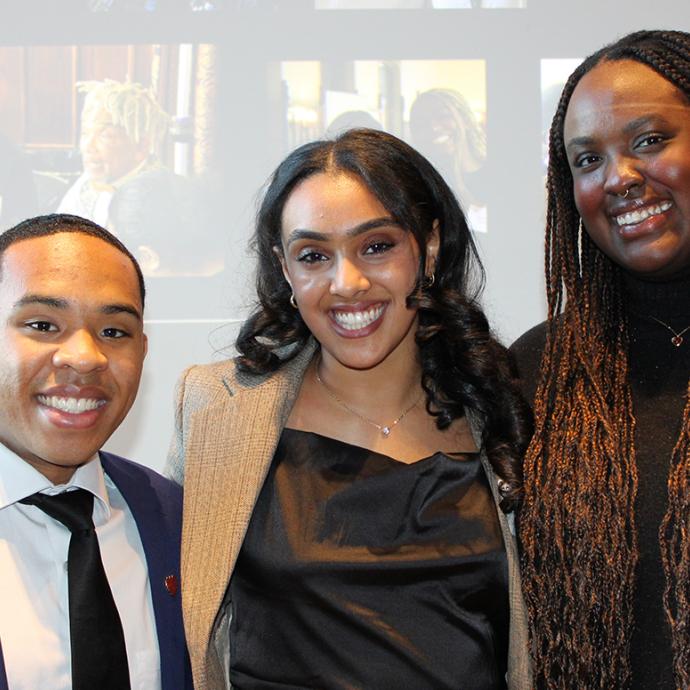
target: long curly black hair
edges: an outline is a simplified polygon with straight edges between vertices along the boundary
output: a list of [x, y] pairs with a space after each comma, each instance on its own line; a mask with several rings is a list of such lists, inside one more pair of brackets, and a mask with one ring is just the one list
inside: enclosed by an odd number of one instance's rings
[[[422, 384], [427, 396], [427, 411], [436, 417], [438, 427], [443, 429], [470, 410], [483, 421], [483, 441], [490, 463], [502, 481], [503, 510], [515, 509], [522, 490], [521, 457], [529, 439], [530, 417], [513, 381], [505, 348], [494, 339], [477, 300], [483, 286], [484, 273], [463, 212], [447, 184], [430, 163], [414, 149], [390, 134], [368, 129], [354, 129], [333, 139], [306, 144], [293, 152], [278, 166], [269, 183], [258, 211], [254, 244], [258, 254], [257, 292], [258, 306], [242, 327], [236, 343], [239, 354], [237, 361], [240, 370], [261, 374], [274, 371], [303, 348], [311, 334], [298, 312], [290, 306], [291, 289], [284, 278], [275, 248], [281, 248], [281, 216], [285, 204], [292, 191], [305, 179], [319, 173], [342, 172], [354, 175], [363, 182], [402, 227], [413, 234], [421, 251], [417, 284], [408, 300], [408, 306], [417, 306], [419, 323], [416, 335], [422, 369]], [[422, 287], [426, 245], [436, 221], [441, 233], [433, 286]]]
[[[535, 684], [537, 688], [604, 689], [628, 687], [630, 680], [629, 648], [633, 625], [632, 599], [638, 550], [634, 520], [637, 474], [634, 443], [635, 420], [628, 375], [628, 329], [622, 294], [622, 270], [597, 248], [584, 230], [574, 201], [573, 182], [564, 146], [564, 120], [571, 97], [580, 79], [602, 61], [632, 60], [648, 66], [679, 89], [690, 100], [690, 34], [674, 31], [640, 31], [626, 36], [588, 57], [571, 75], [564, 88], [550, 132], [546, 242], [546, 269], [549, 325], [534, 406], [535, 430], [524, 464], [524, 500], [520, 516], [523, 586], [529, 617]], [[690, 394], [683, 415], [681, 432], [670, 459], [667, 509], [659, 534], [666, 585], [663, 603], [672, 634], [676, 687], [690, 689], [690, 431]]]

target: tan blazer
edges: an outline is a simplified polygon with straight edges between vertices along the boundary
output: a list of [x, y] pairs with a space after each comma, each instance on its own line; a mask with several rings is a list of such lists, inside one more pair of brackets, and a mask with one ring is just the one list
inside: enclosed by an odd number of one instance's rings
[[[179, 483], [184, 483], [184, 502], [182, 550], [183, 613], [196, 690], [221, 690], [228, 688], [230, 603], [227, 595], [228, 585], [252, 512], [306, 369], [314, 353], [314, 346], [310, 345], [277, 372], [269, 376], [258, 377], [237, 372], [232, 361], [190, 368], [182, 376], [178, 385], [176, 409], [176, 429], [165, 471]], [[529, 690], [531, 686], [527, 644], [526, 615], [520, 587], [516, 543], [505, 515], [498, 510], [508, 558], [510, 593], [510, 643], [508, 667], [508, 687], [512, 690]], [[495, 475], [484, 456], [484, 468], [489, 478], [495, 501], [498, 497]]]

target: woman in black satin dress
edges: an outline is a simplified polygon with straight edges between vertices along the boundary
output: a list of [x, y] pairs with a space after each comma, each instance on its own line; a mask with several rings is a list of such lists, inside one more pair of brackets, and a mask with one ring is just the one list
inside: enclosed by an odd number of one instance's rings
[[[187, 529], [182, 558], [187, 563], [185, 617], [196, 685], [215, 688], [221, 667], [235, 689], [319, 688], [482, 690], [530, 687], [524, 619], [511, 517], [521, 492], [520, 458], [527, 439], [524, 411], [509, 373], [505, 350], [493, 339], [476, 299], [482, 271], [462, 211], [443, 179], [422, 156], [393, 136], [373, 130], [352, 130], [333, 140], [305, 145], [288, 156], [274, 173], [257, 216], [258, 307], [240, 330], [237, 360], [189, 370], [180, 387], [177, 438], [168, 471], [185, 484], [187, 524], [195, 524], [211, 511], [215, 518]], [[201, 591], [226, 592], [215, 616], [210, 646], [197, 631], [203, 617]], [[209, 544], [215, 544], [225, 510], [234, 510], [227, 549], [215, 562]], [[206, 488], [213, 485], [217, 497], [211, 502]], [[236, 501], [246, 501], [249, 507], [235, 510]]]

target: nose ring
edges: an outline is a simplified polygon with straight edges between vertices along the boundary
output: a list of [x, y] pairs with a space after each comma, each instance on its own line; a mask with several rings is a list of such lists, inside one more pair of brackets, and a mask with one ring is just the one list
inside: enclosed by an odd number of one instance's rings
[[621, 198], [626, 199], [629, 195], [630, 191], [630, 187], [628, 187], [627, 189], [626, 187], [625, 193], [621, 194], [619, 192], [618, 196]]

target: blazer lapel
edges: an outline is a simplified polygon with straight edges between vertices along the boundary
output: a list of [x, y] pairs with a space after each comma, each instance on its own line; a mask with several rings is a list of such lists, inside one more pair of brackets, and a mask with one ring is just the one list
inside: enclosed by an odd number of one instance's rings
[[170, 516], [165, 515], [166, 508], [161, 502], [158, 494], [151, 485], [150, 478], [143, 472], [132, 472], [130, 465], [116, 459], [112, 460], [107, 453], [101, 452], [101, 459], [105, 470], [125, 499], [135, 520], [144, 550], [148, 569], [151, 594], [158, 639], [161, 667], [162, 690], [178, 688], [185, 675], [185, 657], [183, 652], [185, 645], [182, 635], [181, 609], [179, 599], [179, 539], [169, 531]]
[[[188, 424], [189, 432], [185, 442], [185, 472], [182, 562], [183, 606], [190, 652], [194, 655], [212, 647], [211, 636], [214, 622], [219, 611], [257, 498], [264, 481], [280, 436], [299, 388], [304, 370], [311, 359], [314, 348], [308, 347], [287, 365], [254, 387], [238, 384], [230, 374], [221, 381], [225, 393], [217, 401], [193, 413]], [[193, 659], [193, 668], [204, 664], [204, 659]]]
[[510, 622], [507, 681], [509, 688], [525, 690], [531, 687], [531, 671], [528, 647], [528, 627], [526, 610], [522, 593], [517, 542], [514, 531], [514, 514], [506, 515], [499, 506], [501, 499], [497, 478], [484, 450], [481, 430], [483, 425], [479, 416], [470, 410], [466, 410], [471, 432], [481, 455], [481, 462], [490, 485], [497, 512], [507, 556], [509, 588]]
[[0, 690], [8, 690], [8, 684], [4, 660], [4, 654], [0, 645]]

